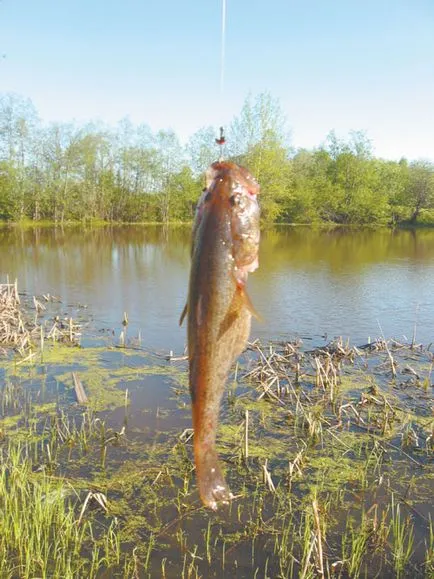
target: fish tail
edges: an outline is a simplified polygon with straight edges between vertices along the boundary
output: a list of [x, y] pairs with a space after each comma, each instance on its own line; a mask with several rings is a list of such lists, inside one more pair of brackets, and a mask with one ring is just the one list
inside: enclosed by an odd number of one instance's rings
[[215, 445], [218, 416], [218, 405], [210, 409], [198, 396], [193, 403], [194, 453], [196, 469], [196, 475], [200, 496], [204, 504], [213, 510], [217, 510], [219, 503], [228, 503], [233, 497], [225, 480], [219, 461]]

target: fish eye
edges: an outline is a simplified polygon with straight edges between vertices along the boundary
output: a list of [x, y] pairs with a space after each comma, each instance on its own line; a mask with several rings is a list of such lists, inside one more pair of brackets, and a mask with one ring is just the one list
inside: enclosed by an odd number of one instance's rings
[[236, 197], [235, 195], [231, 195], [229, 198], [230, 205], [233, 206], [236, 204]]

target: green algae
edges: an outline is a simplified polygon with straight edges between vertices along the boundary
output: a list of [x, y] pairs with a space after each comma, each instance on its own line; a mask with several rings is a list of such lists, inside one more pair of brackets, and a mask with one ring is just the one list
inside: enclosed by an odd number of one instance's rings
[[[137, 366], [133, 366], [117, 361], [118, 367], [113, 367], [110, 363], [110, 356], [114, 351], [104, 347], [95, 347], [83, 348], [58, 344], [48, 346], [44, 349], [42, 362], [37, 356], [19, 365], [11, 362], [4, 365], [5, 379], [12, 377], [19, 380], [39, 379], [43, 376], [52, 378], [61, 386], [72, 392], [74, 388], [72, 372], [77, 372], [88, 396], [89, 404], [95, 411], [99, 411], [119, 407], [125, 405], [125, 392], [122, 387], [142, 379], [149, 375], [163, 376], [178, 381], [180, 386], [185, 379], [185, 373], [172, 366], [160, 364], [151, 365], [147, 362]], [[132, 357], [141, 358], [136, 352], [122, 351], [122, 357], [126, 360]], [[141, 357], [147, 358], [146, 352]]]
[[[315, 576], [319, 563], [312, 537], [317, 540], [316, 512], [319, 516], [327, 554], [323, 562], [331, 575], [333, 562], [342, 560], [343, 573], [368, 574], [373, 556], [380, 556], [380, 568], [393, 569], [395, 544], [386, 545], [381, 555], [373, 542], [372, 511], [382, 500], [385, 526], [391, 524], [392, 492], [406, 498], [402, 504], [417, 510], [430, 499], [434, 472], [418, 463], [430, 459], [429, 449], [422, 444], [432, 430], [432, 420], [406, 405], [395, 383], [357, 367], [346, 366], [332, 392], [318, 388], [308, 379], [282, 398], [261, 396], [263, 389], [252, 381], [244, 383], [241, 372], [232, 386], [218, 432], [218, 445], [225, 471], [236, 498], [223, 513], [209, 513], [200, 506], [194, 476], [191, 440], [169, 424], [173, 416], [188, 415], [188, 384], [186, 368], [157, 360], [146, 352], [100, 347], [77, 348], [60, 345], [44, 348], [42, 362], [36, 358], [20, 366], [4, 365], [5, 379], [13, 378], [16, 388], [32, 385], [31, 393], [22, 397], [15, 414], [5, 416], [0, 423], [1, 444], [25, 444], [34, 470], [41, 469], [74, 488], [77, 498], [76, 521], [89, 492], [106, 496], [106, 511], [92, 498], [82, 517], [95, 528], [99, 546], [111, 536], [126, 554], [134, 552], [136, 559], [128, 561], [110, 550], [110, 576], [164, 576], [160, 569], [171, 570], [173, 576], [189, 576], [185, 570], [207, 577], [211, 572], [249, 577], [260, 574], [285, 577], [298, 576], [306, 567], [306, 576]], [[179, 401], [179, 409], [157, 408], [161, 424], [147, 428], [144, 423], [129, 424], [130, 402], [127, 392], [136, 392], [149, 377], [158, 377], [170, 400]], [[88, 405], [80, 409], [75, 402], [72, 372], [77, 372], [89, 398]], [[403, 455], [399, 436], [414, 429], [422, 446], [416, 447], [411, 437]], [[369, 536], [358, 556], [357, 536], [368, 528]], [[248, 456], [245, 456], [245, 413], [248, 411]], [[142, 414], [152, 419], [156, 409], [140, 408]], [[44, 388], [44, 400], [55, 399], [41, 404], [37, 384]], [[90, 561], [89, 552], [82, 552], [83, 561]], [[126, 412], [115, 414], [115, 410], [124, 407]], [[133, 575], [138, 565], [140, 575]]]

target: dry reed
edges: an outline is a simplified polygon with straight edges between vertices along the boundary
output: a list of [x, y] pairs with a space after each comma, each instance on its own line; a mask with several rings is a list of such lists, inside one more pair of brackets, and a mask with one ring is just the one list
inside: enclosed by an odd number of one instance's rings
[[[32, 357], [34, 349], [38, 346], [43, 350], [45, 340], [49, 340], [74, 344], [78, 343], [80, 335], [80, 327], [70, 318], [64, 320], [56, 316], [50, 320], [42, 316], [47, 316], [47, 307], [35, 297], [23, 304], [20, 298], [17, 280], [12, 284], [7, 278], [6, 283], [0, 283], [0, 343], [3, 353], [7, 352], [6, 348], [12, 348], [23, 357]], [[35, 316], [30, 315], [32, 306], [36, 312]], [[43, 296], [46, 301], [55, 301], [55, 299], [50, 300]]]

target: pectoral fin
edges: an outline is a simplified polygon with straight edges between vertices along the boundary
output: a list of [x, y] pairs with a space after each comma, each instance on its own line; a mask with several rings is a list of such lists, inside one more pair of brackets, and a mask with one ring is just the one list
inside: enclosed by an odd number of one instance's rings
[[235, 292], [230, 306], [223, 320], [220, 325], [218, 336], [218, 340], [226, 333], [237, 319], [240, 311], [242, 307], [246, 307], [252, 315], [258, 320], [263, 320], [256, 311], [248, 295], [243, 287], [238, 286]]
[[186, 303], [180, 317], [179, 321], [179, 325], [181, 326], [188, 311], [188, 303]]
[[218, 336], [217, 338], [219, 339], [229, 330], [232, 325], [236, 320], [238, 316], [238, 312], [234, 310], [233, 311], [229, 310], [220, 325]]
[[264, 320], [256, 310], [253, 305], [248, 294], [247, 293], [243, 287], [240, 291], [241, 291], [244, 302], [245, 305], [255, 319], [261, 322]]

